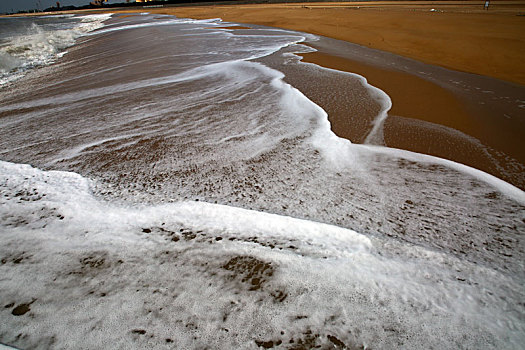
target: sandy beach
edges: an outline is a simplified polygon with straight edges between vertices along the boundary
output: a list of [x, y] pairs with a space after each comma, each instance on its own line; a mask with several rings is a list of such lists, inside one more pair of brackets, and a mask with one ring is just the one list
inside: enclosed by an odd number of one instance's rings
[[198, 19], [219, 17], [226, 21], [249, 23], [301, 31], [347, 41], [413, 58], [424, 62], [462, 71], [485, 75], [522, 84], [525, 84], [525, 70], [522, 63], [525, 59], [525, 40], [522, 33], [525, 29], [525, 24], [522, 16], [525, 12], [525, 1], [493, 1], [488, 12], [483, 10], [483, 1], [449, 1], [407, 2], [357, 2], [278, 4], [219, 6], [206, 6], [175, 8], [148, 8], [147, 12], [170, 14]]
[[[0, 177], [0, 300], [0, 343], [17, 348], [64, 348], [183, 349], [325, 349], [521, 349], [525, 341], [524, 239], [525, 196], [523, 180], [523, 85], [488, 76], [463, 72], [344, 40], [255, 24], [239, 19], [191, 19], [192, 14], [158, 15], [141, 8], [137, 14], [83, 13], [71, 16], [3, 18], [6, 43], [0, 50], [13, 66], [0, 79]], [[173, 8], [154, 11], [206, 11], [202, 8]], [[279, 17], [280, 5], [267, 5]], [[289, 11], [308, 11], [299, 5]]]
[[[525, 133], [525, 127], [520, 120], [521, 108], [512, 108], [496, 101], [489, 93], [508, 99], [523, 96], [525, 77], [525, 42], [524, 1], [504, 1], [492, 2], [488, 11], [484, 10], [482, 1], [415, 2], [383, 2], [315, 3], [148, 8], [148, 12], [200, 19], [217, 18], [233, 22], [268, 26], [301, 31], [353, 43], [408, 58], [394, 68], [391, 62], [396, 56], [388, 57], [380, 61], [367, 61], [363, 56], [349, 55], [328, 45], [322, 46], [311, 45], [319, 52], [303, 54], [303, 61], [364, 76], [371, 84], [386, 92], [392, 100], [393, 105], [384, 128], [384, 139], [387, 146], [438, 156], [472, 166], [497, 176], [521, 188], [525, 188], [525, 181], [522, 176], [525, 154], [521, 139]], [[363, 142], [363, 137], [349, 124], [348, 113], [323, 98], [326, 94], [313, 91], [302, 91], [311, 99], [327, 111], [335, 133], [354, 142]], [[460, 91], [450, 82], [457, 78], [438, 72], [431, 78], [417, 73], [417, 68], [410, 59], [460, 72], [473, 73], [473, 78], [463, 74], [459, 79], [470, 80], [469, 87]], [[472, 93], [474, 89], [486, 91], [484, 95]], [[482, 82], [476, 80], [478, 76], [489, 77]], [[500, 81], [507, 81], [509, 85], [501, 86]]]
[[[522, 34], [525, 30], [525, 1], [491, 1], [488, 11], [484, 9], [484, 1], [390, 1], [269, 4], [241, 4], [237, 5], [144, 7], [140, 9], [109, 10], [114, 13], [135, 13], [145, 11], [154, 14], [166, 14], [184, 18], [204, 19], [219, 18], [226, 21], [295, 30], [356, 44], [361, 47], [393, 54], [378, 60], [365, 59], [371, 54], [363, 51], [361, 56], [336, 49], [329, 44], [310, 44], [317, 52], [302, 54], [303, 61], [334, 69], [358, 74], [365, 77], [369, 83], [387, 93], [393, 102], [383, 129], [385, 145], [453, 160], [482, 170], [524, 189], [525, 151], [522, 140], [525, 133], [525, 126], [521, 119], [523, 109], [519, 102], [525, 94], [525, 39]], [[363, 133], [349, 117], [351, 106], [346, 110], [331, 99], [325, 98], [331, 86], [317, 86], [322, 92], [304, 89], [304, 93], [328, 112], [333, 132], [358, 144], [364, 141]], [[417, 71], [423, 67], [419, 62], [466, 74], [452, 76], [446, 71], [435, 72], [432, 77]], [[467, 81], [468, 86], [458, 90], [457, 79]], [[399, 58], [407, 58], [396, 64], [391, 63]], [[510, 107], [509, 100], [515, 100], [515, 105]]]

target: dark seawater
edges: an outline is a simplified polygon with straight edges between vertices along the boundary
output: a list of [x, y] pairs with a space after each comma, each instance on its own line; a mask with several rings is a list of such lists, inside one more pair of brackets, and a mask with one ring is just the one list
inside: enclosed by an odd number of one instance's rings
[[[35, 69], [0, 90], [0, 258], [0, 295], [5, 307], [0, 310], [0, 342], [21, 348], [252, 348], [417, 348], [496, 348], [519, 349], [525, 341], [524, 269], [525, 193], [495, 177], [460, 164], [425, 155], [371, 145], [357, 145], [333, 135], [326, 113], [287, 81], [299, 81], [347, 100], [360, 114], [369, 139], [381, 143], [381, 125], [391, 104], [389, 97], [361, 77], [301, 63], [293, 53], [310, 50], [299, 43], [318, 39], [303, 33], [257, 27], [249, 30], [228, 30], [220, 19], [203, 21], [145, 14], [108, 19], [103, 27], [82, 35], [55, 64]], [[12, 313], [21, 305], [31, 310], [21, 316]], [[345, 89], [330, 89], [319, 82], [330, 82]]]

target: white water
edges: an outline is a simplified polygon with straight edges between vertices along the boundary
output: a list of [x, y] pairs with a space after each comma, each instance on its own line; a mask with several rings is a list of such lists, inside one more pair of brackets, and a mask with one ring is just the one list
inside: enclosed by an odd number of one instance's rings
[[[0, 87], [20, 78], [30, 69], [51, 64], [64, 55], [67, 48], [73, 45], [78, 38], [94, 30], [103, 26], [103, 22], [111, 17], [111, 14], [103, 14], [99, 15], [89, 15], [74, 17], [69, 16], [47, 17], [47, 21], [39, 19], [39, 23], [31, 22], [29, 18], [24, 20], [24, 25], [17, 26], [16, 19], [3, 19], [0, 23], [7, 27], [5, 32], [0, 31], [3, 43], [0, 47]], [[70, 20], [66, 22], [57, 20], [65, 18]]]
[[[166, 338], [176, 339], [178, 347], [208, 346], [254, 348], [253, 338], [266, 341], [305, 338], [309, 328], [324, 341], [331, 334], [374, 348], [399, 347], [402, 336], [403, 346], [409, 348], [433, 347], [449, 348], [460, 342], [464, 348], [492, 347], [519, 348], [524, 340], [523, 307], [515, 303], [524, 297], [522, 286], [509, 278], [477, 265], [424, 249], [366, 237], [353, 231], [314, 222], [219, 205], [195, 202], [183, 202], [159, 206], [122, 207], [96, 200], [89, 192], [89, 181], [74, 173], [41, 171], [27, 166], [0, 162], [2, 236], [3, 276], [0, 290], [6, 303], [31, 302], [32, 322], [25, 325], [21, 318], [9, 319], [19, 332], [30, 335], [23, 344], [27, 347], [37, 345], [38, 334], [46, 334], [52, 327], [56, 344], [78, 344], [79, 338], [95, 347], [104, 346], [106, 337], [111, 337], [117, 347], [162, 345]], [[250, 290], [251, 283], [240, 281], [241, 277], [231, 277], [224, 264], [237, 256], [249, 256], [272, 265], [272, 276], [255, 276], [265, 280], [260, 289]], [[153, 338], [134, 336], [133, 329], [144, 329]], [[44, 322], [51, 317], [61, 320], [46, 327]], [[30, 289], [18, 288], [29, 279], [33, 280]], [[12, 342], [3, 329], [3, 341]], [[70, 327], [77, 322], [81, 327]]]
[[[151, 26], [149, 16], [144, 23], [128, 24], [127, 30], [104, 30], [85, 41], [77, 60], [56, 66], [56, 76], [0, 104], [3, 114], [0, 143], [2, 159], [21, 160], [52, 169], [72, 169], [76, 172], [45, 171], [12, 162], [0, 162], [0, 294], [6, 306], [0, 310], [0, 342], [24, 348], [110, 348], [178, 347], [183, 348], [257, 348], [258, 342], [269, 342], [282, 348], [301, 344], [305, 347], [341, 345], [374, 348], [518, 348], [524, 343], [523, 268], [523, 191], [486, 174], [452, 162], [383, 147], [354, 145], [333, 135], [325, 112], [287, 82], [285, 74], [254, 60], [304, 40], [306, 36], [285, 32], [260, 30], [239, 35], [209, 28], [215, 22], [175, 20], [171, 25]], [[357, 81], [380, 100], [386, 113], [389, 99], [358, 77]], [[11, 313], [21, 304], [29, 304], [30, 312], [17, 317]]]

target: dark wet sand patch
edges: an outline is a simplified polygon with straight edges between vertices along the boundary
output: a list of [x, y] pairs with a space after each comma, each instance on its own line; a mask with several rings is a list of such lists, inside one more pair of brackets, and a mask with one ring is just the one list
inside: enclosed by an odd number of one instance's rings
[[[525, 131], [517, 123], [494, 125], [494, 116], [487, 116], [491, 113], [499, 113], [490, 110], [482, 111], [470, 108], [469, 103], [474, 97], [456, 93], [418, 76], [325, 53], [319, 51], [301, 54], [303, 62], [313, 63], [324, 67], [354, 73], [365, 77], [370, 84], [384, 91], [392, 99], [392, 106], [384, 125], [384, 138], [386, 146], [398, 148], [448, 159], [477, 168], [509, 182], [518, 187], [525, 188], [525, 179], [516, 168], [525, 168], [525, 148], [518, 143], [520, 133], [525, 135]], [[337, 135], [358, 143], [364, 141], [355, 138], [355, 123], [348, 123], [348, 115], [343, 108], [333, 108], [333, 101], [323, 101], [305, 91], [306, 95], [328, 112], [332, 128]]]
[[224, 269], [231, 272], [230, 278], [238, 280], [249, 286], [249, 290], [260, 290], [268, 280], [274, 273], [274, 269], [271, 264], [260, 260], [250, 256], [236, 256], [227, 261], [222, 267]]
[[[31, 302], [27, 303], [23, 303], [16, 306], [11, 312], [12, 315], [16, 316], [20, 316], [24, 315], [31, 310], [30, 306], [37, 300], [35, 299], [34, 298]], [[13, 303], [8, 305], [11, 307], [15, 304]], [[6, 308], [8, 307], [7, 305]]]

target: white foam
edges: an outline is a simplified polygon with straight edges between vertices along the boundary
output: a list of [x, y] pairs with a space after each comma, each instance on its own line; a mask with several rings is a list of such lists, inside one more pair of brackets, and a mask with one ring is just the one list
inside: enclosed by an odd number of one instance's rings
[[384, 145], [383, 127], [385, 121], [388, 116], [388, 112], [392, 106], [392, 102], [390, 98], [386, 93], [379, 89], [369, 84], [365, 77], [361, 77], [364, 79], [363, 84], [369, 87], [369, 89], [373, 98], [380, 103], [382, 107], [380, 112], [374, 120], [372, 129], [366, 137], [363, 143], [367, 144]]
[[96, 35], [114, 32], [118, 31], [150, 27], [165, 26], [187, 24], [201, 24], [214, 25], [223, 20], [216, 18], [218, 19], [206, 19], [202, 20], [188, 19], [181, 19], [174, 17], [168, 16], [171, 18], [164, 20], [160, 20], [149, 22], [128, 24], [122, 25], [121, 23], [117, 23], [113, 26], [107, 26], [106, 28], [92, 32], [88, 35]]
[[109, 33], [118, 31], [141, 28], [161, 26], [177, 24], [194, 23], [191, 21], [187, 21], [175, 19], [169, 19], [169, 20], [141, 23], [137, 23], [124, 25], [116, 24], [112, 26], [109, 26], [103, 29], [98, 30], [91, 33], [88, 35], [97, 35]]
[[[6, 263], [0, 266], [4, 277], [0, 294], [11, 307], [2, 309], [0, 330], [6, 343], [22, 347], [31, 347], [52, 337], [55, 346], [71, 347], [82, 337], [84, 347], [99, 347], [111, 341], [128, 348], [165, 345], [165, 339], [176, 339], [178, 346], [195, 347], [201, 343], [221, 347], [252, 347], [256, 341], [296, 341], [318, 333], [313, 344], [330, 344], [328, 334], [350, 345], [377, 348], [393, 348], [401, 342], [409, 349], [436, 346], [448, 348], [457, 346], [518, 349], [523, 344], [525, 332], [522, 282], [488, 269], [444, 254], [390, 241], [373, 240], [353, 231], [305, 220], [201, 202], [179, 202], [165, 205], [130, 207], [100, 201], [90, 194], [90, 181], [74, 173], [52, 171], [46, 172], [24, 165], [0, 162], [1, 218], [0, 253]], [[30, 303], [31, 321], [10, 314], [11, 308], [20, 303]], [[258, 270], [248, 265], [251, 261], [270, 264]], [[30, 337], [15, 338], [20, 331]], [[258, 283], [262, 284], [256, 289], [249, 289]]]
[[[110, 18], [112, 14], [101, 14], [97, 15], [91, 15], [79, 16], [80, 21], [72, 26], [72, 28], [50, 30], [33, 23], [29, 33], [7, 38], [8, 43], [0, 48], [0, 86], [4, 85], [17, 79], [24, 75], [24, 71], [36, 67], [50, 64], [54, 62], [65, 54], [64, 50], [74, 44], [77, 38], [103, 26], [103, 22]], [[61, 15], [56, 18], [66, 18]]]
[[[336, 70], [320, 66], [312, 63], [300, 62], [300, 64], [314, 66], [325, 71], [336, 72], [339, 74], [351, 76], [357, 78], [368, 91], [369, 95], [381, 106], [381, 108], [377, 116], [373, 119], [371, 129], [365, 138], [364, 143], [367, 144], [384, 145], [383, 128], [384, 123], [392, 106], [392, 102], [389, 96], [382, 90], [370, 84], [365, 77], [354, 73]], [[297, 59], [301, 59], [295, 54], [300, 53], [316, 52], [317, 50], [311, 47], [301, 47], [292, 54]], [[341, 151], [340, 147], [335, 147], [336, 153], [341, 155]], [[333, 160], [337, 158], [335, 155], [329, 156]], [[322, 136], [327, 136], [326, 132], [321, 135]], [[317, 142], [318, 145], [321, 142]]]
[[73, 14], [61, 14], [59, 15], [47, 15], [41, 17], [43, 18], [70, 18], [76, 16]]
[[[91, 187], [100, 185], [74, 173], [39, 170], [26, 165], [0, 162], [0, 256], [4, 259], [0, 297], [9, 304], [31, 303], [31, 312], [24, 317], [12, 315], [13, 307], [0, 309], [2, 340], [20, 347], [75, 347], [79, 338], [90, 348], [130, 348], [163, 347], [169, 338], [181, 348], [254, 348], [258, 341], [298, 342], [314, 337], [312, 345], [334, 346], [332, 335], [351, 346], [377, 348], [457, 348], [519, 348], [524, 341], [523, 280], [486, 261], [500, 252], [459, 259], [447, 247], [457, 241], [446, 233], [436, 239], [435, 251], [405, 243], [423, 231], [411, 228], [402, 242], [390, 238], [389, 225], [383, 225], [384, 238], [373, 238], [351, 230], [322, 223], [217, 204], [183, 201], [153, 205], [106, 202], [92, 195]], [[90, 154], [111, 154], [150, 156], [149, 150], [128, 148], [139, 134], [146, 145], [154, 134], [162, 145], [151, 153], [158, 158], [150, 163], [119, 163], [124, 185], [145, 184], [140, 177], [154, 167], [158, 174], [176, 174], [148, 186], [173, 186], [173, 198], [184, 198], [186, 188], [169, 182], [186, 181], [216, 188], [217, 198], [226, 204], [236, 194], [221, 186], [252, 181], [238, 191], [255, 199], [238, 204], [280, 213], [288, 208], [290, 214], [338, 223], [339, 215], [356, 214], [363, 205], [376, 205], [377, 197], [402, 190], [377, 183], [354, 181], [353, 174], [363, 157], [385, 152], [389, 159], [400, 157], [431, 162], [441, 161], [383, 148], [355, 145], [333, 135], [325, 112], [284, 80], [283, 73], [249, 60], [253, 56], [207, 65], [160, 77], [89, 89], [2, 106], [5, 111], [28, 107], [47, 107], [12, 115], [3, 124], [4, 130], [30, 119], [46, 143], [56, 134], [55, 114], [82, 112], [67, 135], [61, 135], [62, 146], [38, 150], [58, 162], [80, 156], [81, 164], [96, 174], [100, 161], [89, 168]], [[378, 211], [372, 208], [363, 219], [375, 224], [406, 199], [407, 189]], [[133, 92], [142, 87], [160, 98], [137, 104]], [[319, 164], [312, 145], [335, 167], [345, 170], [342, 176]], [[270, 52], [301, 38], [284, 36], [263, 51]], [[131, 200], [110, 180], [103, 192], [115, 191], [119, 200]], [[159, 204], [170, 190], [151, 191], [152, 201]], [[106, 109], [84, 108], [87, 99], [94, 98]], [[382, 169], [380, 181], [385, 181], [395, 173], [396, 169]], [[391, 215], [402, 225], [409, 225], [413, 217]], [[517, 193], [489, 177], [487, 181], [511, 193]], [[181, 88], [200, 80], [197, 91]], [[485, 231], [474, 239], [481, 245], [487, 239]], [[445, 181], [437, 181], [432, 190], [440, 191]], [[506, 263], [520, 264], [519, 259], [504, 258]], [[180, 180], [178, 173], [197, 171]], [[273, 269], [272, 275], [260, 273], [264, 267]], [[252, 289], [256, 279], [262, 280], [260, 289]], [[290, 140], [285, 151], [275, 146]], [[417, 197], [430, 202], [433, 195]], [[164, 98], [176, 90], [176, 98]], [[134, 98], [117, 98], [127, 93]], [[342, 202], [353, 195], [354, 201]]]
[[506, 196], [519, 203], [525, 206], [525, 192], [509, 183], [485, 172], [457, 162], [433, 156], [413, 152], [399, 149], [370, 145], [352, 145], [355, 147], [361, 149], [365, 149], [374, 153], [379, 153], [391, 156], [421, 163], [429, 163], [442, 165], [473, 177], [488, 184]]
[[[234, 66], [245, 65], [249, 65], [243, 60], [236, 60], [201, 66], [177, 74], [156, 78], [146, 79], [129, 83], [117, 84], [101, 88], [83, 90], [77, 92], [64, 94], [47, 98], [32, 100], [27, 102], [5, 105], [0, 107], [0, 111], [5, 111], [15, 109], [38, 107], [49, 105], [57, 105], [74, 101], [79, 101], [107, 95], [116, 92], [123, 92], [152, 87], [208, 78], [212, 76], [233, 74], [232, 79], [234, 78], [241, 83], [254, 79], [248, 75], [243, 75], [243, 72], [235, 69]], [[282, 78], [282, 73], [268, 68], [267, 72], [272, 71], [277, 74]], [[262, 65], [254, 62], [252, 66], [265, 67]]]
[[[0, 108], [0, 111], [15, 109], [46, 106], [47, 105], [56, 105], [75, 101], [79, 101], [92, 98], [104, 96], [116, 91], [120, 92], [129, 91], [150, 87], [183, 82], [190, 80], [194, 80], [205, 77], [208, 73], [208, 70], [217, 70], [213, 64], [207, 67], [200, 67], [178, 74], [158, 78], [146, 79], [130, 83], [118, 84], [101, 88], [84, 90], [72, 93], [62, 94], [62, 95], [49, 98], [38, 99], [22, 103], [7, 105]], [[220, 66], [222, 64], [216, 64]]]
[[319, 106], [309, 99], [297, 89], [288, 84], [283, 81], [284, 75], [279, 72], [271, 83], [280, 90], [281, 101], [280, 106], [284, 110], [286, 115], [298, 120], [311, 118], [311, 124], [316, 126], [314, 131], [310, 140], [313, 146], [322, 152], [323, 155], [331, 165], [337, 168], [346, 167], [355, 165], [355, 154], [350, 146], [351, 142], [349, 140], [337, 137], [332, 131], [327, 113]]

